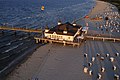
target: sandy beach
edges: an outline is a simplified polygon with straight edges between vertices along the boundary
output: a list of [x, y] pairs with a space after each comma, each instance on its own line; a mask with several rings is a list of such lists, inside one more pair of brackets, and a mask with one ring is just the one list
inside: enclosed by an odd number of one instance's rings
[[[93, 8], [88, 15], [90, 19], [91, 18], [101, 17], [103, 19], [101, 20], [96, 20], [86, 19], [88, 18], [84, 19], [85, 23], [88, 23], [89, 24], [88, 28], [89, 26], [88, 35], [99, 35], [99, 34], [103, 36], [110, 36], [110, 34], [110, 33], [104, 30], [108, 29], [110, 28], [107, 28], [107, 26], [110, 27], [110, 25], [114, 25], [110, 23], [111, 24], [106, 24], [107, 20], [106, 22], [105, 17], [108, 16], [110, 17], [110, 20], [108, 22], [112, 21], [110, 22], [114, 21], [117, 22], [118, 21], [119, 22], [119, 15], [117, 7], [116, 7], [113, 5], [109, 3], [97, 0], [96, 3], [96, 4]], [[115, 19], [115, 17], [116, 15], [118, 18], [118, 20]], [[112, 36], [116, 36], [112, 34], [111, 34]], [[114, 17], [111, 18], [111, 16], [114, 16]], [[76, 22], [79, 23], [79, 22], [80, 21]], [[102, 28], [103, 30], [104, 31], [101, 30]], [[117, 15], [116, 14], [117, 12]], [[120, 38], [120, 35], [119, 36]]]
[[[120, 57], [115, 57], [114, 52], [115, 54], [116, 52], [120, 53], [120, 43], [118, 42], [109, 42], [95, 41], [89, 40], [85, 42], [87, 43], [82, 43], [80, 47], [66, 46], [61, 45], [63, 44], [47, 44], [40, 47], [23, 63], [16, 67], [16, 69], [12, 72], [10, 73], [6, 79], [7, 80], [97, 80], [97, 75], [99, 72], [102, 76], [102, 79], [100, 80], [114, 80], [114, 73], [120, 75]], [[91, 17], [95, 16], [98, 14], [102, 14], [106, 12], [106, 8], [113, 5], [108, 3], [100, 1], [96, 1], [96, 5], [91, 11], [88, 15]], [[94, 61], [92, 67], [89, 66], [88, 68], [93, 71], [93, 75], [91, 77], [90, 75], [83, 72], [83, 70], [84, 66], [88, 66], [88, 63], [91, 62], [91, 58], [94, 57], [95, 57], [95, 63]], [[98, 54], [96, 53], [100, 53], [102, 56], [106, 57], [104, 56], [108, 53], [115, 58], [116, 62], [112, 63], [110, 62], [108, 58], [104, 58], [106, 59], [103, 61], [100, 60], [99, 57], [95, 56]], [[106, 68], [106, 72], [104, 73], [103, 73], [100, 71], [102, 66]], [[119, 68], [115, 71], [113, 71], [112, 68], [113, 65], [115, 65]], [[88, 54], [88, 58], [87, 59], [84, 57], [84, 53], [86, 53]], [[85, 22], [87, 22], [91, 23], [92, 26], [94, 26], [89, 20], [85, 20]], [[93, 28], [94, 27], [90, 27], [91, 31]], [[112, 9], [108, 9], [110, 10], [112, 10]]]
[[[111, 56], [114, 56], [114, 49], [116, 50], [115, 52], [120, 52], [119, 45], [119, 43], [110, 42], [92, 41], [87, 41], [85, 45], [84, 42], [80, 47], [64, 46], [60, 44], [48, 44], [39, 48], [36, 52], [34, 52], [32, 56], [25, 62], [16, 68], [7, 78], [7, 80], [38, 80], [36, 79], [41, 80], [96, 80], [97, 78], [97, 73], [100, 72], [101, 65], [107, 68], [107, 72], [103, 73], [100, 73], [103, 75], [102, 80], [113, 80], [113, 74], [116, 73], [120, 74], [119, 72], [120, 70], [119, 68], [115, 73], [112, 69], [112, 65], [114, 64], [118, 66], [119, 66], [119, 64], [120, 58], [117, 58], [115, 63], [110, 63], [108, 58], [106, 58], [103, 62], [98, 58], [96, 56], [98, 52], [102, 55], [104, 56], [108, 53], [110, 53]], [[83, 67], [89, 63], [87, 62], [91, 62], [91, 57], [93, 57], [93, 55], [96, 59], [94, 63], [93, 63], [92, 67], [89, 67], [90, 70], [93, 70], [94, 74], [93, 76], [88, 75], [83, 72]], [[84, 53], [88, 53], [89, 58], [88, 59], [84, 58]], [[110, 46], [113, 45], [113, 47]], [[94, 45], [91, 45], [92, 44]], [[99, 47], [96, 47], [97, 46]], [[112, 50], [109, 50], [110, 49]]]

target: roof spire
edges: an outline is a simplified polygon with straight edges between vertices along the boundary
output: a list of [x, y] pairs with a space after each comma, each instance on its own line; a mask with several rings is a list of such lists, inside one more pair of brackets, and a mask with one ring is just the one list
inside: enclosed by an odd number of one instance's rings
[[73, 26], [76, 26], [77, 25], [75, 21], [73, 22]]
[[62, 23], [62, 21], [60, 19], [58, 22], [58, 25], [61, 25]]
[[45, 32], [49, 32], [49, 28], [46, 24], [45, 31]]

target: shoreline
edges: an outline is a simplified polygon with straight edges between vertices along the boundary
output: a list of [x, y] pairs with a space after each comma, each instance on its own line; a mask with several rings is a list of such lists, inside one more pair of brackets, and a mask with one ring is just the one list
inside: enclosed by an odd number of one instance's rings
[[[100, 13], [105, 13], [106, 12], [106, 8], [110, 6], [114, 6], [112, 4], [104, 1], [98, 0], [96, 0], [96, 4], [91, 11], [88, 16], [102, 14]], [[103, 3], [103, 5], [99, 6], [97, 6], [101, 3]], [[114, 9], [109, 9], [112, 10]]]
[[117, 7], [120, 14], [120, 0], [117, 1], [113, 0], [110, 1], [106, 0], [98, 0], [101, 1], [107, 2]]
[[24, 52], [24, 54], [20, 56], [10, 63], [9, 66], [5, 67], [0, 73], [0, 80], [3, 79], [1, 80], [5, 80], [7, 75], [8, 75], [13, 71], [17, 68], [16, 67], [20, 66], [22, 63], [26, 62], [26, 61], [38, 48], [42, 45], [37, 45], [35, 46], [34, 46], [30, 49]]
[[77, 19], [72, 21], [71, 23], [77, 22], [78, 21], [84, 19], [84, 17], [90, 13], [93, 8], [94, 7], [95, 7], [96, 3], [96, 1], [94, 1], [94, 6], [90, 8], [88, 11], [88, 13], [84, 14], [85, 15]]

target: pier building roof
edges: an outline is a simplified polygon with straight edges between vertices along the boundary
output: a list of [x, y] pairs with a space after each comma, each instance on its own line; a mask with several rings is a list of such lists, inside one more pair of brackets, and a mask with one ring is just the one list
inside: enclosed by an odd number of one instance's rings
[[[66, 23], [58, 25], [50, 29], [47, 33], [49, 33], [53, 34], [55, 32], [58, 34], [62, 35], [66, 35], [74, 36], [77, 31], [81, 26], [81, 25], [72, 26], [74, 25], [68, 22], [66, 22]], [[67, 33], [65, 34], [63, 32], [63, 31], [67, 31]]]

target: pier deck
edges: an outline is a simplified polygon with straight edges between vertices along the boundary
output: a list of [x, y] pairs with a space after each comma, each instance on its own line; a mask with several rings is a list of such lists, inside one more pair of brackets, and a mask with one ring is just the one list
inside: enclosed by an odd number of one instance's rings
[[115, 41], [113, 42], [117, 41], [120, 41], [120, 38], [114, 38], [110, 37], [112, 38], [108, 37], [101, 37], [89, 36], [84, 37], [87, 39], [100, 40], [106, 41], [104, 40]]
[[0, 30], [7, 30], [18, 31], [29, 32], [42, 33], [42, 30], [40, 29], [36, 29], [24, 28], [12, 27], [4, 26], [0, 26]]
[[35, 42], [38, 43], [42, 41], [42, 42], [47, 43], [47, 42], [52, 43], [60, 43], [64, 44], [64, 47], [67, 43], [68, 45], [79, 46], [81, 44], [77, 42], [68, 41], [56, 40], [52, 39], [42, 38], [35, 37], [33, 38], [37, 41]]

